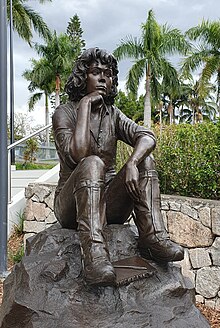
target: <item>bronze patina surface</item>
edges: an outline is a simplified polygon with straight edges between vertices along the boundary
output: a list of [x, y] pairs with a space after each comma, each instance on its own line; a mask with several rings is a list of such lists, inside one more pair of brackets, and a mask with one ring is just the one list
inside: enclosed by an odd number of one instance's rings
[[138, 256], [134, 256], [132, 257], [113, 262], [112, 263], [116, 273], [116, 285], [119, 286], [125, 285], [136, 280], [137, 280], [149, 277], [156, 273], [156, 269], [151, 265], [150, 265], [148, 261]]
[[[83, 263], [83, 271], [86, 282], [91, 285], [99, 285], [103, 286], [116, 284], [116, 273], [110, 260], [103, 229], [108, 224], [124, 224], [132, 212], [139, 234], [139, 239], [138, 243], [141, 256], [146, 257], [150, 256], [153, 260], [164, 263], [182, 260], [184, 249], [170, 240], [165, 230], [160, 209], [160, 195], [158, 178], [152, 153], [156, 145], [156, 141], [153, 132], [146, 128], [137, 124], [124, 115], [114, 104], [114, 100], [117, 94], [118, 76], [117, 60], [104, 50], [97, 48], [91, 48], [83, 52], [74, 65], [73, 71], [66, 85], [66, 91], [69, 96], [69, 102], [56, 108], [53, 118], [53, 127], [56, 146], [60, 160], [60, 177], [56, 192], [54, 205], [55, 215], [64, 228], [78, 229], [79, 233]], [[115, 168], [117, 144], [118, 139], [132, 146], [134, 150], [122, 169], [116, 175]]]

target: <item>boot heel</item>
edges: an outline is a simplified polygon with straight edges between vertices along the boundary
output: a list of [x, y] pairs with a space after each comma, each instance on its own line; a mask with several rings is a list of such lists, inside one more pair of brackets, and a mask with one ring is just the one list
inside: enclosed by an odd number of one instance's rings
[[148, 248], [139, 248], [140, 253], [141, 257], [142, 257], [148, 260], [152, 260], [152, 258]]

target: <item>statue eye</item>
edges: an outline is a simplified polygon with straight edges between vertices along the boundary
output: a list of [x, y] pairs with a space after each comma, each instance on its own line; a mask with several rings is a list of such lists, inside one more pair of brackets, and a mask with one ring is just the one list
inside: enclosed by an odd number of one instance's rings
[[105, 76], [108, 77], [112, 77], [112, 71], [109, 69], [105, 71]]
[[91, 72], [93, 75], [97, 75], [100, 74], [100, 69], [98, 68], [93, 68]]

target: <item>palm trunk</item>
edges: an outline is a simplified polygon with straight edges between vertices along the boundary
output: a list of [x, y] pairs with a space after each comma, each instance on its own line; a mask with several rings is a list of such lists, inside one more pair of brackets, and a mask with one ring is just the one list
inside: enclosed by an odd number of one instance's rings
[[195, 125], [195, 110], [193, 106], [192, 111], [192, 125]]
[[168, 107], [168, 111], [170, 124], [171, 126], [173, 123], [173, 108], [172, 101], [171, 101]]
[[149, 129], [151, 126], [151, 108], [150, 91], [150, 87], [151, 75], [150, 70], [150, 66], [149, 63], [147, 67], [146, 78], [146, 92], [144, 102], [144, 125], [148, 127]]
[[60, 80], [60, 76], [58, 73], [56, 76], [56, 89], [55, 104], [55, 108], [59, 106], [60, 104], [60, 97], [59, 99], [60, 93], [60, 86], [61, 82]]
[[220, 69], [218, 70], [217, 79], [217, 98], [218, 114], [219, 119], [220, 117]]
[[[45, 125], [48, 125], [49, 123], [49, 114], [48, 99], [48, 95], [49, 94], [45, 93]], [[45, 143], [46, 148], [46, 152], [45, 157], [48, 158], [49, 158], [49, 129], [47, 129], [46, 132], [46, 145]]]
[[160, 131], [160, 138], [162, 135], [162, 112], [163, 104], [162, 100], [159, 104], [159, 117]]

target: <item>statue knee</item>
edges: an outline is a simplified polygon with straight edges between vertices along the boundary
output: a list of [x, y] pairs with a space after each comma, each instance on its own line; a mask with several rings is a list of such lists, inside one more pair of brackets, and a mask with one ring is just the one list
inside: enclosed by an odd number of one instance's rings
[[97, 180], [95, 179], [100, 179], [104, 178], [105, 166], [105, 165], [101, 158], [95, 155], [92, 155], [85, 158], [80, 162], [81, 170], [80, 169], [82, 176], [84, 176], [88, 179]]

